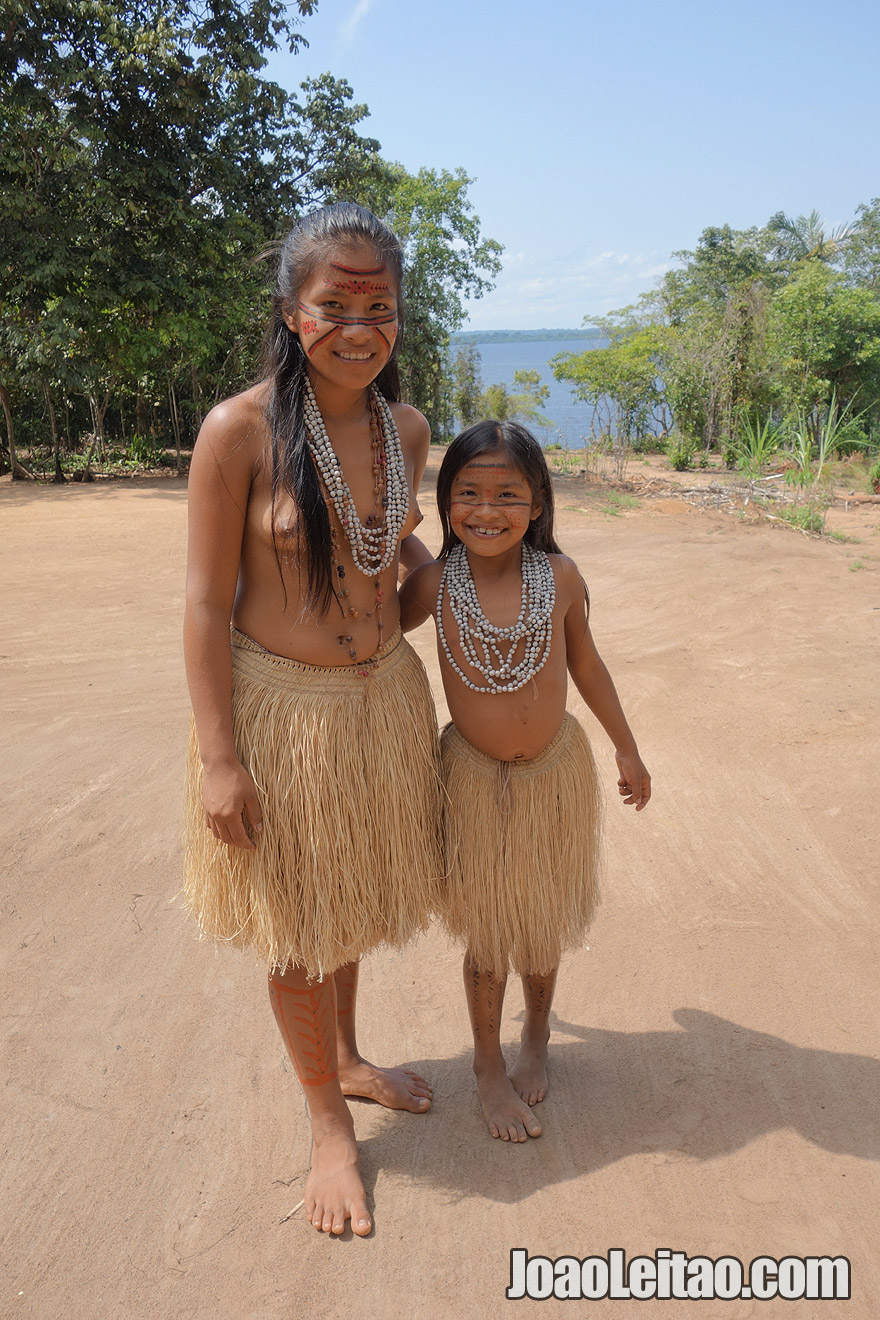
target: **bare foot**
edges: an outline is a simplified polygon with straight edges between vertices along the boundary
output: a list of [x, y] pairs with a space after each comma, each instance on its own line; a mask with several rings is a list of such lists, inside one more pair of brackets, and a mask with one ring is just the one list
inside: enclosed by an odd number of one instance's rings
[[359, 1236], [368, 1236], [372, 1227], [359, 1170], [359, 1157], [353, 1131], [332, 1118], [319, 1129], [316, 1123], [313, 1130], [314, 1141], [312, 1163], [305, 1190], [306, 1217], [315, 1228], [326, 1233], [342, 1234], [347, 1220], [351, 1221], [352, 1231]]
[[485, 1118], [492, 1136], [506, 1141], [525, 1142], [529, 1136], [536, 1137], [542, 1133], [541, 1124], [517, 1094], [507, 1076], [502, 1062], [500, 1066], [475, 1068], [478, 1092]]
[[339, 1080], [343, 1095], [371, 1099], [386, 1107], [414, 1112], [426, 1112], [431, 1106], [432, 1089], [426, 1080], [418, 1074], [406, 1068], [381, 1068], [363, 1059], [359, 1059], [349, 1064], [339, 1063]]
[[537, 1045], [522, 1044], [519, 1055], [509, 1074], [509, 1078], [513, 1088], [525, 1103], [532, 1106], [544, 1100], [549, 1090], [549, 1084], [547, 1074], [547, 1042]]

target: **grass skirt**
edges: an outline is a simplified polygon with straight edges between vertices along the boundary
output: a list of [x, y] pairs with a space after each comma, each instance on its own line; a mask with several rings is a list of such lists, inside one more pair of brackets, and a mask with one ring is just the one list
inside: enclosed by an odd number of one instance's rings
[[304, 966], [313, 978], [324, 976], [382, 943], [400, 946], [426, 925], [442, 870], [439, 821], [440, 793], [436, 716], [425, 670], [411, 646], [396, 632], [379, 656], [353, 666], [315, 667], [276, 656], [233, 628], [233, 724], [237, 754], [257, 785], [264, 825], [254, 851], [227, 847], [206, 828], [202, 799], [202, 770], [194, 727], [190, 735], [186, 793], [185, 898], [204, 935], [252, 949], [271, 967]]
[[478, 969], [504, 976], [511, 967], [517, 972], [546, 975], [559, 965], [562, 951], [581, 942], [593, 914], [597, 897], [601, 812], [601, 802], [596, 768], [587, 737], [577, 720], [566, 712], [559, 732], [542, 752], [527, 761], [499, 761], [475, 749], [451, 723], [442, 731], [441, 750], [447, 797], [444, 811], [447, 881], [438, 910], [450, 934], [465, 942]]

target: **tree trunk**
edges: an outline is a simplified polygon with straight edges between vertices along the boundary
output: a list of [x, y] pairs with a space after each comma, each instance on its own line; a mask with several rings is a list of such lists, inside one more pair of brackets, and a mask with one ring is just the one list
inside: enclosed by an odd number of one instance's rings
[[150, 428], [150, 414], [148, 406], [139, 382], [136, 404], [136, 434], [140, 437], [145, 439], [148, 436]]
[[175, 443], [176, 463], [177, 476], [182, 476], [181, 431], [181, 419], [173, 380], [169, 380], [168, 393], [170, 414]]
[[54, 470], [53, 483], [58, 484], [66, 484], [66, 479], [61, 465], [59, 440], [55, 412], [48, 383], [44, 381], [43, 386], [49, 416], [52, 439], [54, 462]]
[[10, 460], [10, 468], [13, 480], [33, 479], [33, 474], [26, 469], [17, 459], [14, 431], [14, 427], [10, 396], [6, 387], [0, 382], [0, 398], [5, 416], [7, 436], [7, 444]]

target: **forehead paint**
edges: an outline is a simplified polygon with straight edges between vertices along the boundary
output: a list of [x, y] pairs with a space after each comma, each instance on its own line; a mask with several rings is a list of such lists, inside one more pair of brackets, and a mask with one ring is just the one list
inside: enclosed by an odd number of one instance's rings
[[358, 276], [368, 276], [381, 274], [385, 272], [386, 268], [384, 263], [374, 268], [368, 269], [363, 269], [353, 268], [333, 262], [329, 263], [331, 269], [343, 272], [343, 273]]
[[362, 279], [353, 279], [345, 281], [326, 280], [322, 283], [327, 287], [355, 294], [378, 294], [387, 293], [391, 290], [388, 284], [371, 283], [370, 281]]
[[[307, 348], [307, 353], [310, 357], [316, 348], [344, 327], [362, 325], [368, 328], [373, 328], [391, 353], [392, 347], [392, 339], [396, 339], [398, 315], [396, 310], [373, 317], [342, 316], [311, 307], [299, 300], [296, 307], [307, 317], [301, 322], [300, 329], [301, 334], [313, 334], [317, 332], [319, 321], [329, 324], [331, 328]], [[379, 327], [384, 325], [396, 327], [385, 334]]]
[[465, 465], [462, 471], [477, 470], [507, 471], [511, 470], [511, 465], [504, 463], [484, 463], [472, 462]]

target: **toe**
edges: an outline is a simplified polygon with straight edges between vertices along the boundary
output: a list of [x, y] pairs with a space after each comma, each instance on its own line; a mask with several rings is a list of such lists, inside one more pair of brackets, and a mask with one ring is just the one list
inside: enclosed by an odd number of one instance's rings
[[371, 1231], [372, 1225], [370, 1217], [365, 1204], [362, 1203], [352, 1208], [351, 1218], [352, 1230], [356, 1235], [364, 1237], [368, 1235]]
[[527, 1130], [530, 1136], [535, 1137], [541, 1135], [542, 1129], [540, 1122], [536, 1119], [534, 1115], [530, 1114], [525, 1120]]

